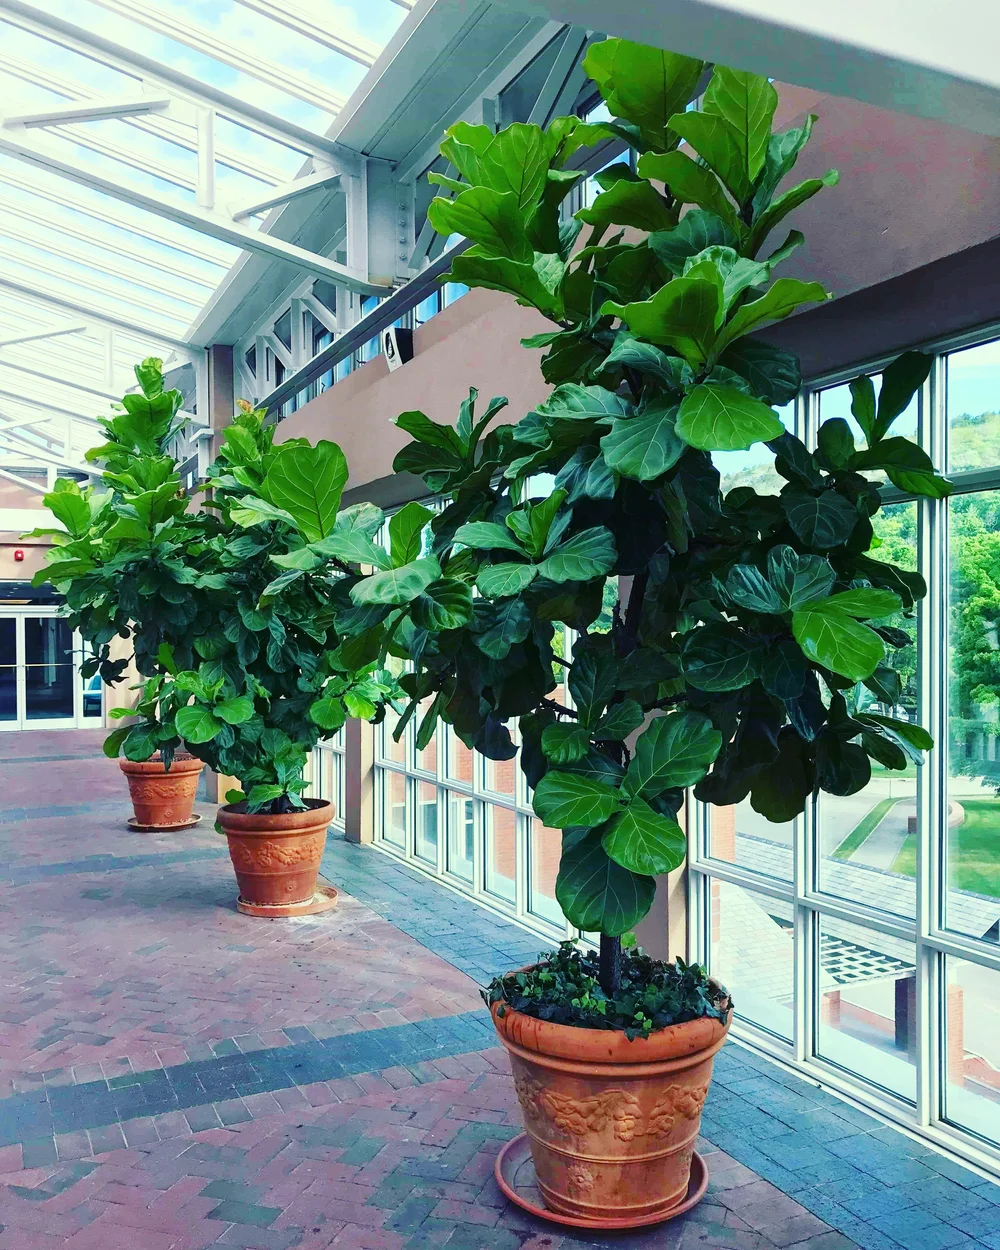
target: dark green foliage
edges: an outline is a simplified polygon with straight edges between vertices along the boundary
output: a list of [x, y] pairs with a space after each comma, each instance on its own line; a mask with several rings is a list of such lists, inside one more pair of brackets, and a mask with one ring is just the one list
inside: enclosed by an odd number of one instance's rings
[[[555, 892], [571, 923], [613, 937], [632, 927], [652, 904], [654, 876], [681, 864], [685, 840], [675, 820], [685, 786], [717, 804], [750, 800], [770, 820], [787, 821], [820, 789], [849, 794], [866, 783], [870, 757], [894, 766], [915, 745], [898, 725], [848, 716], [856, 683], [886, 684], [893, 650], [911, 644], [900, 624], [925, 589], [917, 576], [868, 556], [881, 498], [863, 470], [878, 467], [916, 494], [941, 495], [950, 489], [916, 445], [887, 435], [927, 373], [927, 357], [911, 352], [886, 369], [878, 404], [869, 378], [855, 382], [856, 415], [869, 445], [858, 452], [845, 422], [827, 422], [814, 452], [786, 430], [770, 405], [791, 400], [801, 384], [798, 360], [751, 335], [828, 295], [819, 284], [778, 276], [777, 268], [803, 240], [794, 229], [780, 242], [771, 234], [791, 211], [837, 180], [836, 173], [784, 187], [813, 124], [774, 135], [775, 91], [765, 78], [715, 66], [697, 111], [685, 108], [708, 68], [699, 61], [612, 39], [592, 46], [584, 62], [615, 118], [606, 124], [559, 117], [545, 130], [520, 123], [500, 132], [463, 123], [450, 129], [441, 150], [459, 172], [429, 212], [436, 229], [462, 232], [472, 244], [453, 264], [453, 280], [508, 292], [556, 323], [525, 346], [546, 349], [541, 371], [556, 389], [516, 424], [487, 424], [504, 401], [475, 422], [471, 394], [455, 429], [409, 412], [398, 423], [414, 437], [394, 462], [451, 499], [430, 525], [430, 553], [409, 567], [413, 589], [432, 573], [477, 588], [469, 622], [441, 621], [403, 595], [393, 645], [416, 665], [404, 684], [414, 704], [431, 705], [422, 725], [448, 721], [463, 740], [497, 759], [514, 750], [503, 724], [519, 717], [525, 769], [540, 819], [564, 830], [564, 854]], [[560, 223], [556, 209], [577, 180], [570, 163], [578, 148], [614, 138], [628, 142], [639, 158], [602, 171], [591, 205]], [[723, 494], [711, 454], [768, 444], [784, 489], [772, 496], [744, 487]], [[555, 700], [553, 624], [579, 630], [568, 672], [573, 711]], [[599, 624], [604, 586], [615, 578], [622, 594], [611, 621]], [[372, 588], [354, 587], [355, 602], [377, 602]], [[555, 491], [538, 489], [540, 475], [553, 475]]]
[[[105, 745], [106, 753], [144, 761], [158, 750], [168, 764], [181, 744], [221, 774], [236, 776], [251, 811], [281, 811], [301, 805], [307, 752], [343, 725], [347, 716], [376, 717], [395, 684], [378, 670], [385, 653], [358, 627], [378, 626], [390, 609], [378, 608], [370, 621], [352, 615], [350, 587], [363, 579], [354, 561], [365, 560], [383, 514], [366, 505], [337, 512], [348, 468], [336, 444], [293, 439], [277, 446], [262, 412], [244, 403], [225, 435], [218, 462], [208, 469], [213, 497], [197, 512], [182, 491], [176, 461], [165, 451], [181, 401], [180, 392], [163, 392], [160, 362], [151, 358], [135, 369], [143, 393], [124, 397], [121, 413], [103, 423], [109, 440], [87, 457], [104, 465], [105, 493], [62, 479], [45, 501], [70, 533], [56, 532], [48, 568], [36, 580], [51, 580], [66, 596], [70, 620], [96, 652], [83, 672], [99, 671], [108, 684], [121, 680], [128, 661], [111, 657], [115, 637], [131, 648], [142, 683], [134, 710], [140, 722], [113, 730]], [[462, 601], [438, 596], [424, 610], [427, 621], [439, 627], [462, 618]], [[337, 624], [344, 615], [358, 633], [347, 640]], [[420, 509], [417, 533], [429, 514]]]
[[518, 1012], [543, 1020], [583, 1028], [624, 1031], [630, 1040], [648, 1035], [654, 1030], [705, 1017], [724, 1020], [732, 1002], [723, 988], [712, 984], [699, 964], [657, 962], [635, 949], [622, 952], [620, 989], [611, 997], [605, 994], [598, 979], [598, 956], [564, 941], [556, 951], [542, 955], [533, 968], [496, 978], [482, 993], [487, 1004], [505, 1003]]

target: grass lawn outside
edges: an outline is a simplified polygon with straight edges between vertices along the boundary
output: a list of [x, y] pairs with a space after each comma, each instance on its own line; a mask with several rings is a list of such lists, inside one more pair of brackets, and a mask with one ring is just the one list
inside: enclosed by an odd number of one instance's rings
[[879, 801], [862, 819], [837, 847], [833, 853], [832, 858], [839, 860], [849, 860], [891, 808], [899, 800], [891, 797], [886, 797]]
[[[948, 873], [950, 887], [1000, 898], [1000, 799], [971, 799], [963, 801], [966, 818], [962, 824], [948, 831]], [[910, 876], [916, 876], [917, 835], [908, 835], [892, 865], [891, 871]], [[848, 858], [840, 853], [863, 826], [863, 821], [834, 853], [839, 858]]]

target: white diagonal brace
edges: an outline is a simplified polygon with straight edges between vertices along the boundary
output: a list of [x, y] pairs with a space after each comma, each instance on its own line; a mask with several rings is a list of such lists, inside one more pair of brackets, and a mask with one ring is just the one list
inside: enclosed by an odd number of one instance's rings
[[0, 131], [0, 150], [43, 170], [57, 174], [128, 204], [238, 247], [276, 257], [322, 277], [339, 282], [363, 294], [383, 294], [386, 288], [369, 281], [356, 272], [289, 242], [242, 225], [220, 214], [171, 199], [167, 200], [136, 186], [127, 186], [96, 171], [26, 142], [22, 135]]
[[[0, 399], [58, 415], [64, 417], [68, 416], [92, 424], [96, 424], [96, 418], [77, 412], [69, 410], [65, 405], [52, 404], [38, 398], [28, 397], [21, 394], [0, 389]], [[22, 424], [22, 422], [16, 422], [13, 424]]]
[[128, 98], [100, 100], [92, 99], [68, 104], [52, 109], [6, 116], [2, 124], [6, 127], [39, 127], [129, 117], [166, 110], [170, 104], [170, 99], [164, 96], [158, 97], [133, 96]]
[[288, 68], [270, 60], [254, 50], [227, 41], [212, 30], [184, 19], [176, 9], [168, 13], [146, 0], [95, 0], [101, 7], [144, 26], [172, 40], [184, 44], [205, 55], [327, 112], [335, 114], [342, 108], [346, 98], [290, 72]]
[[12, 369], [47, 382], [54, 383], [72, 390], [78, 390], [94, 396], [116, 402], [120, 399], [120, 395], [89, 385], [84, 382], [75, 380], [71, 381], [53, 374], [33, 368], [27, 365], [0, 357], [0, 378], [4, 369]]
[[[65, 326], [59, 326], [49, 329], [22, 334], [15, 337], [0, 340], [0, 348], [82, 332], [87, 329], [85, 324], [73, 324]], [[9, 364], [10, 362], [3, 360], [0, 364]]]
[[191, 101], [215, 108], [223, 116], [255, 132], [307, 154], [334, 157], [339, 153], [338, 145], [328, 139], [158, 61], [55, 16], [22, 0], [0, 0], [0, 16], [5, 21], [122, 72], [141, 82], [177, 93]]
[[252, 200], [229, 204], [234, 221], [239, 221], [304, 196], [316, 190], [324, 189], [331, 190], [336, 188], [341, 180], [341, 174], [337, 172], [326, 172], [299, 178], [275, 187]]
[[275, 21], [319, 44], [343, 55], [367, 67], [372, 65], [382, 49], [378, 44], [360, 35], [344, 35], [314, 21], [287, 0], [278, 3], [274, 0], [236, 0], [239, 4]]
[[0, 422], [0, 432], [41, 424], [51, 419], [47, 416], [33, 418], [9, 420]]
[[0, 477], [1, 477], [25, 488], [43, 494], [47, 493], [48, 487], [32, 481], [0, 467]]
[[157, 345], [176, 347], [186, 351], [193, 350], [189, 342], [159, 328], [155, 328], [131, 319], [117, 317], [110, 313], [57, 295], [5, 276], [0, 275], [0, 290], [7, 290], [25, 298], [30, 303], [39, 303], [63, 312], [85, 317], [90, 321], [110, 326]]
[[58, 468], [66, 468], [87, 474], [92, 477], [99, 477], [102, 471], [95, 466], [74, 461], [64, 454], [60, 455], [53, 450], [38, 447], [8, 431], [4, 431], [0, 437], [7, 445], [8, 449], [29, 457], [42, 464], [51, 464]]

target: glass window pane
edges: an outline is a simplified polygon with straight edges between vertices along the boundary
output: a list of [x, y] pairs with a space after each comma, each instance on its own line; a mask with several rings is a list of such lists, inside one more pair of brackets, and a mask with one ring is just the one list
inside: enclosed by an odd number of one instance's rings
[[777, 879], [790, 881], [792, 877], [792, 858], [793, 822], [772, 823], [753, 810], [749, 797], [734, 806], [709, 806], [710, 853], [713, 857]]
[[825, 918], [820, 919], [817, 1053], [856, 1075], [911, 1101], [915, 1100], [917, 1035], [914, 944], [848, 922]]
[[952, 957], [946, 957], [945, 1039], [943, 1060], [946, 1068], [945, 1113], [947, 1119], [1000, 1145], [1000, 972]]
[[27, 617], [24, 622], [25, 652], [25, 664], [30, 665], [52, 665], [72, 662], [72, 632], [67, 622], [59, 617]]
[[382, 770], [383, 798], [383, 827], [380, 833], [384, 839], [401, 849], [406, 849], [407, 804], [406, 779], [403, 774], [389, 770]]
[[450, 780], [461, 782], [471, 787], [473, 782], [474, 752], [464, 744], [453, 729], [449, 729], [447, 737], [448, 742], [447, 763], [447, 775]]
[[25, 668], [25, 714], [27, 719], [35, 720], [72, 718], [74, 714], [75, 667], [71, 664], [36, 664]]
[[562, 928], [565, 924], [565, 918], [555, 896], [555, 882], [558, 871], [562, 839], [562, 831], [549, 828], [534, 816], [530, 823], [529, 886], [528, 908], [532, 913]]
[[487, 803], [484, 807], [485, 835], [485, 887], [487, 891], [511, 903], [515, 902], [516, 866], [516, 815], [514, 811]]
[[[786, 482], [774, 470], [774, 455], [765, 444], [759, 443], [747, 450], [731, 452], [712, 452], [712, 460], [720, 473], [723, 493], [742, 486], [749, 486], [761, 494], [778, 494]], [[788, 431], [794, 432], [794, 404], [788, 404], [774, 410]]]
[[16, 620], [10, 617], [0, 619], [0, 666], [13, 666], [17, 663], [16, 649]]
[[391, 708], [387, 708], [380, 735], [381, 743], [380, 758], [406, 765], [407, 759], [407, 730], [397, 743], [393, 735], [400, 718]]
[[415, 852], [417, 857], [433, 865], [437, 865], [438, 822], [437, 785], [421, 781], [417, 786], [417, 822]]
[[950, 502], [950, 549], [948, 795], [946, 924], [970, 936], [981, 939], [996, 927], [1000, 889], [1000, 636], [1000, 492], [959, 495]]
[[16, 669], [12, 666], [0, 667], [0, 721], [15, 721], [17, 716], [16, 699]]
[[453, 791], [447, 791], [448, 815], [447, 870], [470, 884], [474, 881], [474, 842], [475, 838], [474, 817], [474, 804], [472, 798]]
[[[438, 763], [438, 730], [436, 729], [428, 745], [416, 754], [416, 766], [419, 770], [424, 771], [437, 775]], [[415, 733], [422, 722], [423, 718], [434, 702], [434, 697], [430, 696], [420, 703], [413, 719]]]
[[728, 882], [710, 880], [711, 934], [708, 969], [733, 995], [737, 1015], [787, 1040], [792, 1038], [793, 1019], [794, 959], [791, 902], [773, 899]]
[[484, 758], [484, 784], [486, 789], [494, 793], [513, 799], [516, 793], [516, 779], [519, 766], [518, 756], [511, 759], [499, 761]]
[[1000, 340], [949, 355], [947, 359], [947, 402], [949, 426], [949, 469], [954, 470], [968, 470], [993, 466], [1000, 463]]

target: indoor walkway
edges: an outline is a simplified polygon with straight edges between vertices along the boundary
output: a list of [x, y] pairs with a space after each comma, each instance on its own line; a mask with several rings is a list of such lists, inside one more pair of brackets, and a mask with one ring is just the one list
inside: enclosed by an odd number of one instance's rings
[[196, 1250], [206, 1246], [396, 1250], [569, 1250], [580, 1245], [675, 1248], [936, 1250], [978, 1246], [1000, 1250], [1000, 1188], [731, 1043], [720, 1055], [703, 1125], [713, 1185], [705, 1201], [683, 1220], [637, 1236], [573, 1238], [505, 1203], [491, 1169], [498, 1144], [518, 1130], [519, 1116], [504, 1058], [478, 994], [477, 982], [536, 953], [536, 940], [375, 851], [331, 839], [323, 871], [343, 891], [337, 911], [317, 918], [270, 922], [241, 917], [232, 907], [235, 887], [225, 846], [213, 831], [210, 808], [200, 828], [173, 835], [136, 835], [127, 830], [128, 800], [118, 765], [100, 755], [101, 731], [0, 734], [0, 1250]]

